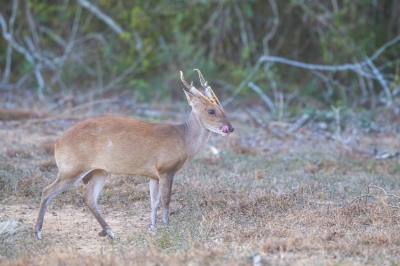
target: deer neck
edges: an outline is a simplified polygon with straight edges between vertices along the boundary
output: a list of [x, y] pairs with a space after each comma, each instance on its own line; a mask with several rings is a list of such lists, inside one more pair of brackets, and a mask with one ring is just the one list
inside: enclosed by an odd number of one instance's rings
[[189, 155], [189, 159], [191, 159], [197, 155], [205, 145], [209, 138], [211, 132], [203, 126], [201, 122], [194, 112], [192, 111], [189, 116], [187, 122], [181, 125], [182, 130], [183, 134], [183, 138], [186, 144], [187, 150]]

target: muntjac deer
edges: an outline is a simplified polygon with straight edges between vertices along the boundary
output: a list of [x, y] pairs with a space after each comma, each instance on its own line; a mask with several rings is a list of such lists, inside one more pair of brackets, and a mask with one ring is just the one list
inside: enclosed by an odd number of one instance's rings
[[202, 88], [198, 89], [186, 82], [182, 72], [180, 72], [181, 80], [188, 90], [184, 91], [192, 110], [186, 123], [179, 125], [160, 124], [119, 117], [103, 117], [86, 120], [75, 125], [69, 129], [57, 139], [54, 148], [56, 162], [59, 170], [58, 177], [53, 183], [43, 189], [39, 213], [35, 229], [36, 238], [41, 239], [41, 231], [46, 208], [50, 199], [82, 180], [87, 186], [84, 201], [103, 229], [99, 235], [103, 236], [107, 235], [113, 239], [114, 235], [110, 228], [99, 212], [97, 206], [97, 199], [109, 174], [132, 175], [142, 175], [150, 178], [151, 224], [155, 228], [157, 207], [161, 198], [164, 224], [169, 224], [169, 208], [173, 179], [182, 167], [201, 150], [208, 140], [211, 131], [226, 136], [235, 131], [226, 116], [222, 106], [211, 88], [207, 83], [199, 70], [195, 69], [198, 73]]

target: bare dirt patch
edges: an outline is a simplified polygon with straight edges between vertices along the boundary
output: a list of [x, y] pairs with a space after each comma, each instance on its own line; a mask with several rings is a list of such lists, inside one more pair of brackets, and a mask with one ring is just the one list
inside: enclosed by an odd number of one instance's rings
[[[46, 240], [50, 239], [56, 243], [52, 247], [52, 251], [63, 251], [66, 247], [72, 247], [79, 253], [86, 254], [99, 254], [108, 253], [112, 248], [111, 240], [106, 237], [99, 237], [98, 234], [101, 230], [101, 228], [90, 212], [86, 207], [80, 208], [70, 205], [64, 205], [59, 209], [50, 208], [46, 214], [43, 232], [43, 239]], [[132, 207], [138, 211], [139, 215], [134, 216], [122, 210], [114, 210], [110, 208], [103, 207], [102, 210], [103, 215], [113, 230], [116, 236], [116, 242], [131, 234], [133, 223], [135, 229], [148, 230], [148, 216], [147, 212], [148, 206], [140, 202], [136, 202]], [[29, 233], [33, 234], [38, 212], [37, 206], [17, 205], [8, 205], [2, 209], [3, 219], [8, 219], [12, 217], [17, 217], [30, 229]]]

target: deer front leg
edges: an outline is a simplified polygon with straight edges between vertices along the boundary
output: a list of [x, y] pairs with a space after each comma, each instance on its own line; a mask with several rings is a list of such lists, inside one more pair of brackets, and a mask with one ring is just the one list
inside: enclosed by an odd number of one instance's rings
[[151, 228], [155, 228], [156, 224], [156, 221], [157, 209], [160, 199], [159, 180], [157, 179], [150, 179], [150, 188], [151, 208]]
[[174, 175], [175, 174], [170, 174], [161, 176], [159, 181], [160, 183], [160, 189], [159, 187], [161, 199], [163, 207], [163, 214], [164, 222], [167, 226], [169, 223], [169, 206], [171, 197], [171, 193]]

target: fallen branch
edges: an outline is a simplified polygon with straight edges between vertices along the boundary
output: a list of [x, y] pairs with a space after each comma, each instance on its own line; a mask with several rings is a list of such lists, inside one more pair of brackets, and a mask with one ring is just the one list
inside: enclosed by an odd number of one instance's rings
[[310, 70], [333, 71], [345, 71], [349, 70], [357, 73], [360, 75], [370, 78], [379, 80], [381, 77], [376, 76], [376, 72], [372, 75], [362, 70], [362, 67], [369, 66], [368, 61], [372, 61], [378, 57], [386, 48], [394, 44], [400, 40], [400, 34], [398, 36], [381, 46], [372, 56], [365, 60], [357, 63], [352, 64], [334, 65], [327, 65], [311, 64], [300, 62], [294, 60], [288, 59], [281, 57], [265, 55], [260, 57], [257, 61], [253, 68], [248, 75], [238, 86], [233, 93], [232, 96], [223, 102], [223, 105], [227, 105], [238, 95], [245, 85], [249, 83], [253, 77], [257, 72], [261, 64], [265, 62], [274, 62], [281, 63], [293, 66]]
[[393, 153], [386, 153], [380, 154], [375, 156], [375, 159], [389, 159], [394, 158], [400, 155], [400, 151], [397, 151]]
[[303, 114], [295, 123], [294, 122], [286, 132], [291, 134], [297, 131], [310, 120], [310, 116], [308, 114]]
[[273, 103], [269, 97], [256, 85], [252, 82], [250, 81], [248, 84], [249, 87], [258, 94], [260, 95], [260, 96], [264, 101], [272, 112], [275, 112], [276, 110], [276, 109]]

